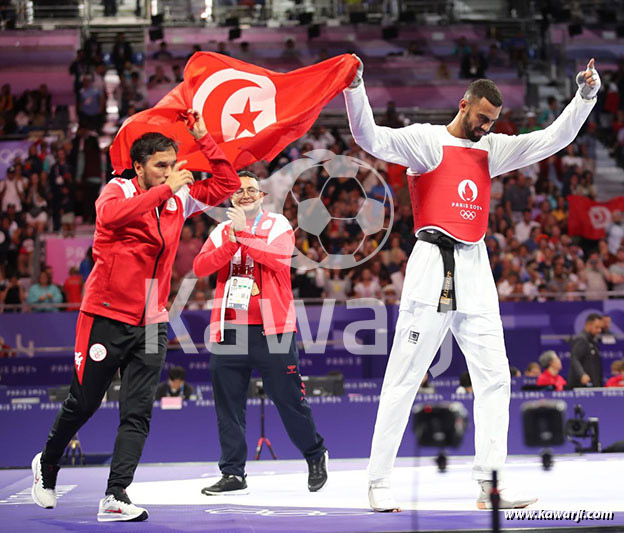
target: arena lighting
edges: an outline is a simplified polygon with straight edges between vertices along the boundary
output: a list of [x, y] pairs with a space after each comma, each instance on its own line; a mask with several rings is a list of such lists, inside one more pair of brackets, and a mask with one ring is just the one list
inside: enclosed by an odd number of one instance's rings
[[419, 445], [423, 447], [434, 447], [440, 449], [436, 462], [440, 472], [446, 472], [447, 458], [443, 448], [450, 447], [456, 448], [461, 445], [467, 426], [467, 411], [461, 402], [440, 402], [436, 404], [418, 404], [413, 410], [413, 428]]
[[535, 447], [543, 447], [541, 454], [543, 470], [551, 470], [553, 463], [553, 457], [550, 447], [564, 444], [565, 440], [565, 415], [567, 406], [565, 402], [561, 400], [539, 400], [523, 403], [521, 408], [524, 430], [524, 438], [526, 446]]

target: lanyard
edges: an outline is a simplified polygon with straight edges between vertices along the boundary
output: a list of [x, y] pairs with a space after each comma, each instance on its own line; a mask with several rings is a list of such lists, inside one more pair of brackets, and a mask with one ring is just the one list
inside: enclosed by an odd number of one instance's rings
[[251, 230], [251, 233], [255, 235], [255, 232], [258, 224], [262, 216], [262, 209], [258, 214], [254, 220]]

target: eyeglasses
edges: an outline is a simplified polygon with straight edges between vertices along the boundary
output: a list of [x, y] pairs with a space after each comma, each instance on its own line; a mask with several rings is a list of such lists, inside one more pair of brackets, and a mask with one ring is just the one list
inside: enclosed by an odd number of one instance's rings
[[240, 197], [244, 195], [245, 193], [249, 196], [252, 197], [256, 197], [262, 192], [255, 188], [251, 187], [249, 188], [242, 189], [244, 188], [242, 188], [234, 192], [233, 195], [235, 197]]

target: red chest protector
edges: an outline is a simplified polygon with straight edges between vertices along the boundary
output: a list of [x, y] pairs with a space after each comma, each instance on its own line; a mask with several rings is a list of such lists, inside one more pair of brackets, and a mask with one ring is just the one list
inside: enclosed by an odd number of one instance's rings
[[421, 228], [434, 226], [444, 230], [453, 237], [462, 241], [474, 243], [482, 239], [487, 231], [491, 189], [491, 180], [488, 164], [488, 152], [484, 150], [452, 146], [444, 146], [442, 160], [439, 166], [433, 170], [421, 175], [407, 175], [413, 212], [415, 233]]

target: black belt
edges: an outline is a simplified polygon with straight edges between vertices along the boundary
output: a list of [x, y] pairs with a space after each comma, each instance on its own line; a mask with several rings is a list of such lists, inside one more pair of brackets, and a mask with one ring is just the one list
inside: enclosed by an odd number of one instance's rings
[[454, 272], [455, 268], [454, 253], [455, 245], [460, 243], [458, 241], [438, 231], [432, 230], [420, 230], [417, 235], [417, 239], [433, 244], [439, 248], [443, 261], [444, 281], [439, 300], [437, 312], [446, 312], [456, 310], [456, 299], [454, 285]]

